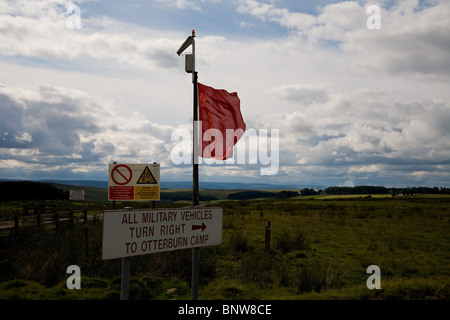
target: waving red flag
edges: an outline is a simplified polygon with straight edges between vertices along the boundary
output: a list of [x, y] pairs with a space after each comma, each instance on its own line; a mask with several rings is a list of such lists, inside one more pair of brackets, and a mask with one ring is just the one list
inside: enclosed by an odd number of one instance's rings
[[240, 101], [236, 92], [230, 93], [225, 90], [217, 89], [198, 83], [199, 109], [199, 119], [201, 123], [200, 155], [204, 158], [212, 158], [220, 160], [229, 159], [232, 155], [232, 151], [233, 147], [241, 137], [246, 129], [246, 125], [240, 111]]

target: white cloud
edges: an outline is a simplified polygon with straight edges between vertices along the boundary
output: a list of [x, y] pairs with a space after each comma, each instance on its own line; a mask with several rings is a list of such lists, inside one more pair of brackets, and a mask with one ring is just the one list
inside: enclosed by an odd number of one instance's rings
[[358, 176], [366, 174], [377, 175], [393, 169], [386, 165], [420, 168], [425, 167], [432, 163], [436, 165], [445, 165], [450, 157], [450, 134], [446, 124], [450, 115], [450, 101], [417, 100], [404, 101], [402, 96], [377, 91], [361, 90], [346, 95], [344, 100], [338, 95], [329, 94], [329, 100], [308, 108], [265, 123], [281, 128], [280, 157], [282, 166], [300, 166], [315, 174], [324, 166], [339, 168], [344, 172]]
[[270, 21], [279, 23], [281, 26], [286, 27], [292, 29], [296, 29], [301, 30], [309, 27], [315, 23], [316, 19], [314, 16], [307, 14], [302, 13], [290, 12], [286, 9], [282, 8], [277, 8], [274, 3], [261, 3], [260, 1], [252, 0], [241, 0], [237, 8], [237, 12], [242, 14], [246, 13], [255, 16], [264, 21]]
[[[450, 106], [448, 56], [449, 4], [442, 1], [427, 7], [416, 1], [401, 1], [396, 5], [382, 7], [382, 30], [367, 30], [365, 6], [355, 1], [339, 2], [318, 8], [316, 15], [289, 11], [277, 1], [244, 0], [237, 3], [235, 21], [244, 21], [247, 14], [267, 23], [276, 24], [286, 29], [285, 35], [277, 38], [250, 38], [247, 34], [234, 38], [220, 34], [196, 37], [197, 61], [200, 82], [239, 93], [241, 110], [248, 127], [255, 129], [280, 129], [280, 169], [276, 176], [266, 176], [264, 181], [273, 183], [298, 181], [312, 185], [367, 181], [404, 181], [412, 176], [423, 181], [437, 181], [448, 172]], [[164, 164], [165, 175], [190, 175], [190, 167], [172, 164], [169, 156], [177, 144], [169, 139], [174, 129], [192, 121], [192, 86], [189, 75], [184, 73], [183, 60], [174, 53], [187, 36], [172, 30], [160, 31], [82, 12], [83, 27], [80, 31], [66, 28], [65, 0], [36, 2], [22, 1], [0, 3], [0, 64], [5, 73], [0, 78], [1, 119], [0, 136], [0, 165], [4, 170], [16, 167], [25, 170], [66, 170], [79, 173], [105, 170], [109, 161], [157, 161]], [[202, 166], [201, 172], [205, 179], [259, 179], [260, 164], [239, 166]], [[189, 3], [201, 6], [202, 1], [167, 1], [167, 5], [188, 9]]]
[[16, 162], [16, 167], [30, 168], [39, 165], [51, 170], [59, 170], [64, 167], [76, 172], [85, 170], [92, 167], [101, 168], [113, 161], [128, 161], [145, 162], [156, 161], [166, 164], [169, 160], [167, 153], [170, 146], [170, 132], [175, 128], [168, 126], [158, 125], [144, 119], [136, 111], [128, 117], [120, 116], [113, 102], [97, 98], [76, 90], [57, 87], [40, 87], [33, 90], [25, 90], [18, 88], [4, 88], [0, 90], [0, 106], [2, 117], [0, 124], [3, 132], [0, 138], [0, 167], [9, 168], [12, 160]]
[[269, 93], [283, 98], [304, 105], [309, 105], [315, 103], [322, 103], [328, 101], [328, 93], [323, 89], [319, 86], [315, 85], [284, 85], [279, 87], [271, 89]]
[[362, 165], [364, 166], [356, 166], [350, 167], [348, 171], [349, 173], [354, 172], [360, 172], [364, 173], [369, 172], [378, 172], [382, 170], [382, 166], [373, 164], [373, 165], [368, 166]]
[[450, 44], [448, 33], [450, 26], [450, 3], [446, 1], [434, 2], [427, 6], [417, 0], [408, 0], [398, 1], [396, 5], [386, 9], [382, 8], [381, 12], [382, 30], [369, 30], [366, 25], [366, 21], [369, 16], [365, 10], [367, 6], [360, 5], [357, 1], [345, 1], [321, 7], [317, 16], [295, 12], [291, 12], [286, 9], [277, 8], [274, 3], [267, 4], [256, 0], [243, 0], [237, 10], [242, 14], [249, 14], [265, 21], [275, 22], [282, 26], [296, 31], [300, 41], [305, 41], [305, 45], [327, 45], [330, 41], [334, 42], [345, 52], [351, 54], [349, 58], [353, 59], [353, 67], [361, 69], [367, 69], [397, 73], [416, 74], [435, 79], [450, 79], [450, 64], [446, 63], [450, 58]]
[[382, 10], [381, 14], [382, 24], [381, 30], [355, 29], [347, 33], [342, 45], [343, 50], [357, 54], [355, 65], [362, 68], [385, 71], [395, 74], [407, 74], [420, 75], [427, 78], [450, 80], [450, 65], [445, 62], [450, 60], [450, 42], [447, 35], [450, 28], [450, 3], [446, 1], [441, 1], [434, 6], [418, 10], [419, 1], [401, 1], [398, 5], [390, 10]]
[[182, 0], [158, 0], [156, 1], [166, 3], [170, 6], [175, 7], [178, 9], [186, 9], [201, 10], [199, 5], [195, 3], [197, 2], [196, 1]]
[[47, 7], [40, 2], [30, 2], [26, 0], [27, 4], [19, 11], [24, 15], [6, 14], [0, 14], [0, 52], [7, 56], [17, 56], [34, 57], [50, 61], [55, 60], [67, 61], [66, 66], [70, 66], [72, 60], [88, 61], [93, 59], [96, 63], [109, 61], [127, 65], [137, 69], [153, 70], [159, 68], [170, 68], [177, 65], [177, 58], [171, 53], [178, 44], [176, 40], [141, 33], [137, 27], [104, 17], [100, 19], [82, 18], [84, 27], [80, 30], [74, 30], [67, 28], [66, 21], [68, 17], [65, 11], [65, 6], [61, 8], [51, 6], [52, 2], [61, 6], [66, 1], [54, 1], [49, 3]]

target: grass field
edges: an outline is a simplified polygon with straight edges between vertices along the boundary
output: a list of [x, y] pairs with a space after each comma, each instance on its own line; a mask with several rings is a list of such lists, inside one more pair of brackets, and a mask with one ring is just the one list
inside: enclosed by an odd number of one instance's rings
[[[202, 205], [223, 207], [223, 245], [201, 248], [199, 299], [450, 299], [450, 197], [441, 195], [399, 197], [358, 195], [354, 196], [319, 196], [239, 201], [216, 200]], [[102, 222], [98, 219], [89, 223], [89, 227], [78, 225], [64, 227], [63, 232], [56, 233], [52, 230], [30, 228], [15, 236], [3, 235], [0, 239], [0, 299], [119, 299], [121, 260], [101, 261]], [[132, 257], [130, 299], [190, 299], [191, 249]], [[81, 267], [81, 290], [67, 290], [66, 285], [66, 267], [74, 264]], [[369, 276], [366, 271], [370, 265], [378, 265], [381, 271], [381, 289], [368, 290], [366, 283]], [[108, 206], [102, 203], [86, 202], [90, 214], [100, 214]], [[268, 254], [264, 249], [265, 227], [271, 221], [271, 250]], [[227, 196], [226, 192], [212, 191], [219, 200]], [[2, 212], [15, 210], [2, 203]], [[184, 202], [175, 202], [171, 206], [190, 205]], [[158, 203], [157, 207], [167, 207], [169, 204]]]

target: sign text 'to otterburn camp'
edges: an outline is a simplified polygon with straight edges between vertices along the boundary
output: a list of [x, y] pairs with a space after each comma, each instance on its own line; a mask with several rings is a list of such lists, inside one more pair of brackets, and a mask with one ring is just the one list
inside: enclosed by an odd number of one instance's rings
[[113, 259], [153, 253], [214, 245], [220, 245], [222, 241], [222, 208], [179, 208], [173, 209], [133, 210], [124, 210], [104, 211], [103, 250], [103, 259]]

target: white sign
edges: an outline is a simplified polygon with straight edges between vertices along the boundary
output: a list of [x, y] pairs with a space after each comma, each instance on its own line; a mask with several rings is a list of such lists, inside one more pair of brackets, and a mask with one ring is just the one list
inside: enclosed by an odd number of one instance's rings
[[109, 164], [108, 196], [108, 200], [112, 201], [116, 200], [123, 201], [141, 201], [160, 200], [160, 164]]
[[85, 190], [70, 190], [69, 193], [69, 200], [76, 200], [80, 201], [85, 200]]
[[103, 220], [103, 247], [102, 256], [103, 260], [134, 256], [153, 253], [214, 245], [220, 245], [222, 241], [222, 208], [175, 208], [173, 209], [127, 210], [104, 211]]

